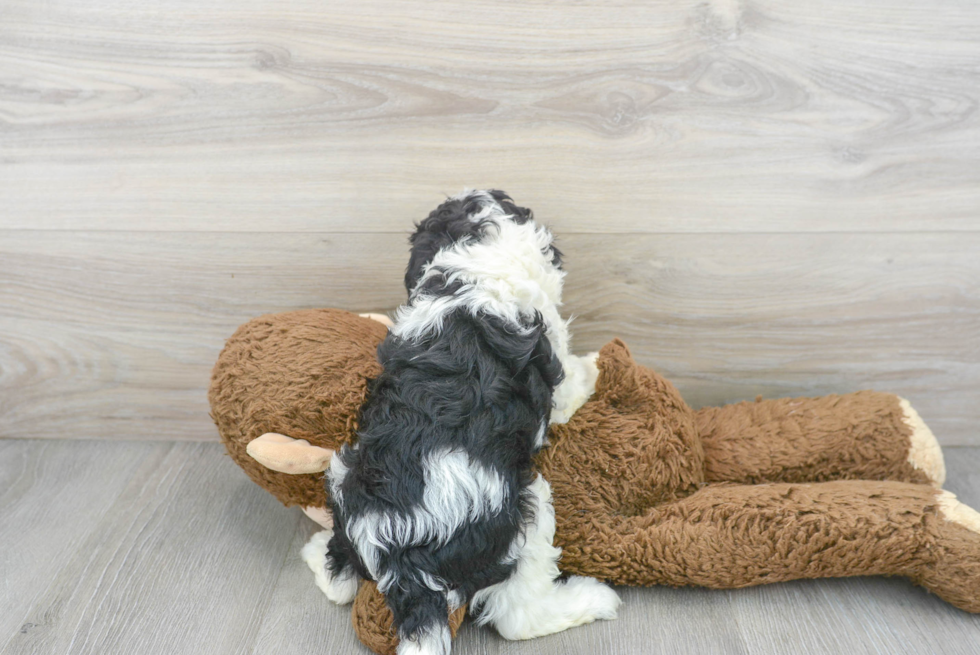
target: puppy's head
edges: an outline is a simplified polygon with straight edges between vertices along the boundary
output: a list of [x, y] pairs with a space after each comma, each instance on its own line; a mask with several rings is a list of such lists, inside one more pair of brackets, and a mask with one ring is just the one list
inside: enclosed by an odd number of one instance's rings
[[[498, 190], [475, 190], [466, 192], [448, 199], [431, 212], [428, 217], [416, 225], [416, 231], [410, 236], [411, 254], [405, 277], [406, 290], [411, 294], [422, 275], [427, 264], [431, 263], [437, 252], [460, 242], [479, 241], [488, 230], [504, 219], [522, 225], [534, 219], [531, 209], [517, 206], [505, 192]], [[556, 268], [561, 268], [561, 253], [551, 244], [549, 253]]]

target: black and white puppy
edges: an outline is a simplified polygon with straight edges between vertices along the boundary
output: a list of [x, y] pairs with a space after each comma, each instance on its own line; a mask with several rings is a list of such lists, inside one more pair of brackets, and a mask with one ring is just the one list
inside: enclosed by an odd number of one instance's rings
[[360, 576], [376, 580], [391, 609], [400, 639], [398, 654], [446, 654], [450, 651], [449, 612], [468, 602], [481, 623], [492, 623], [505, 638], [521, 639], [548, 634], [601, 618], [614, 618], [620, 600], [611, 589], [591, 578], [557, 579], [560, 549], [553, 547], [555, 525], [549, 483], [532, 473], [532, 456], [544, 446], [548, 422], [564, 422], [592, 394], [597, 374], [594, 355], [583, 359], [570, 354], [567, 324], [558, 313], [564, 273], [551, 231], [536, 223], [530, 211], [516, 206], [503, 191], [470, 191], [446, 201], [416, 227], [406, 279], [409, 298], [377, 352], [384, 372], [373, 382], [360, 419], [357, 444], [333, 456], [329, 479], [335, 530], [327, 546], [325, 592], [338, 603], [353, 600]]

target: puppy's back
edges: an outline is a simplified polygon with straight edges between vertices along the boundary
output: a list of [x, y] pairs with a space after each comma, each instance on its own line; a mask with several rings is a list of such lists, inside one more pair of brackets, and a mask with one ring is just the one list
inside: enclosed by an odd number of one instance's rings
[[362, 412], [358, 446], [338, 453], [331, 481], [337, 536], [361, 575], [377, 580], [394, 611], [397, 626], [444, 618], [451, 607], [467, 602], [477, 590], [507, 579], [515, 563], [508, 550], [529, 517], [531, 503], [526, 496], [533, 454], [541, 447], [553, 389], [561, 375], [561, 367], [551, 350], [539, 317], [518, 332], [494, 317], [474, 317], [462, 310], [451, 315], [438, 335], [414, 343], [390, 334], [377, 351], [385, 372], [374, 382]]

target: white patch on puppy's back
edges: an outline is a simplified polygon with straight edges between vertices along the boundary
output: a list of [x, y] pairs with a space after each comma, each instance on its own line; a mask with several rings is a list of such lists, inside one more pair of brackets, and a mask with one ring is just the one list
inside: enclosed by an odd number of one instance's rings
[[[465, 523], [501, 512], [508, 495], [506, 482], [499, 473], [470, 459], [466, 453], [448, 449], [433, 452], [423, 460], [424, 482], [422, 503], [409, 516], [393, 513], [368, 512], [351, 522], [347, 533], [365, 566], [383, 592], [393, 580], [379, 569], [381, 552], [388, 552], [392, 547], [418, 545], [434, 542], [443, 546]], [[424, 579], [422, 583], [435, 590], [442, 590], [446, 587], [440, 581]]]
[[506, 499], [507, 490], [505, 481], [497, 472], [471, 460], [465, 452], [446, 449], [434, 452], [424, 459], [425, 485], [423, 495], [423, 508], [435, 518], [439, 525], [454, 531], [468, 521], [477, 519], [484, 515], [492, 515], [500, 512]]
[[535, 448], [542, 448], [545, 442], [545, 437], [547, 430], [547, 420], [542, 420], [541, 424], [535, 436], [534, 443]]

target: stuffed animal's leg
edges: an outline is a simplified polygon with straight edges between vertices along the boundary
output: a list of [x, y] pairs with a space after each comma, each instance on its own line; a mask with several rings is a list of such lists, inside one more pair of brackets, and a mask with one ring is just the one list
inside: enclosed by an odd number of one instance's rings
[[704, 450], [706, 480], [710, 482], [728, 481], [753, 484], [763, 482], [813, 482], [841, 479], [888, 480], [930, 484], [940, 488], [946, 477], [941, 449], [932, 433], [908, 402], [892, 394], [863, 391], [855, 393], [814, 398], [799, 398], [757, 401], [699, 410], [696, 418]]
[[905, 575], [963, 610], [980, 613], [980, 514], [956, 501], [953, 495], [922, 485], [894, 482], [840, 481], [808, 484], [713, 485], [683, 499], [657, 507], [640, 516], [589, 515], [562, 517], [557, 542], [563, 546], [563, 569], [625, 585], [695, 585], [716, 588], [734, 588], [795, 579], [868, 575]]
[[[372, 580], [363, 581], [355, 599], [352, 611], [352, 623], [359, 640], [367, 647], [380, 655], [395, 655], [399, 641], [394, 627], [393, 616], [386, 600]], [[461, 606], [449, 614], [449, 625], [451, 636], [455, 638], [456, 633], [465, 616], [466, 606]]]

